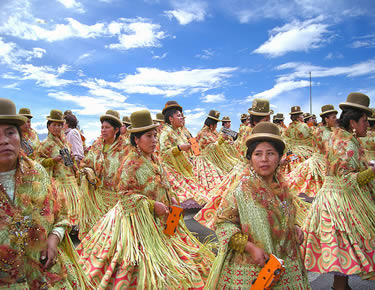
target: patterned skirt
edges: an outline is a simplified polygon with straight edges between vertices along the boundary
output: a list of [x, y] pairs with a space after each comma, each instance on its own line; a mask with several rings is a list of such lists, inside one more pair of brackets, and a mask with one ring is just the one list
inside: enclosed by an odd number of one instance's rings
[[72, 225], [76, 225], [78, 222], [79, 201], [80, 191], [77, 183], [77, 179], [73, 176], [69, 176], [71, 177], [68, 177], [56, 179], [56, 188], [57, 192], [62, 194], [62, 197], [65, 199], [68, 213], [70, 222]]

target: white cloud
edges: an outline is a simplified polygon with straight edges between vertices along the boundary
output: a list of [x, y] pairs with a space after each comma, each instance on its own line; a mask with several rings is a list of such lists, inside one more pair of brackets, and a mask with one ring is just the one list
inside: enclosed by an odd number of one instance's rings
[[204, 49], [202, 52], [202, 53], [195, 55], [195, 57], [203, 59], [209, 59], [213, 57], [214, 55], [214, 51], [211, 49]]
[[140, 47], [161, 47], [160, 40], [161, 40], [168, 36], [162, 31], [160, 31], [160, 25], [146, 22], [138, 22], [129, 23], [126, 27], [123, 27], [126, 33], [120, 34], [118, 38], [119, 43], [111, 44], [108, 47], [112, 49], [128, 50], [128, 49]]
[[339, 52], [334, 53], [330, 52], [325, 58], [326, 59], [330, 59], [328, 60], [335, 59], [340, 59], [344, 58], [343, 54]]
[[18, 84], [19, 85], [16, 81], [16, 83], [12, 83], [7, 85], [4, 85], [3, 88], [10, 89], [20, 90], [20, 88], [18, 88]]
[[233, 72], [237, 70], [237, 68], [226, 67], [214, 69], [186, 69], [179, 71], [164, 71], [157, 68], [145, 68], [137, 68], [137, 73], [133, 75], [126, 75], [123, 79], [118, 82], [106, 82], [106, 85], [112, 87], [125, 91], [127, 93], [137, 93], [155, 95], [163, 95], [168, 97], [183, 94], [188, 94], [192, 93], [203, 92], [223, 85], [226, 79], [230, 77]]
[[328, 28], [329, 24], [317, 23], [321, 18], [314, 19], [303, 22], [294, 21], [281, 27], [277, 27], [271, 30], [270, 37], [266, 42], [252, 52], [254, 53], [265, 54], [272, 57], [281, 56], [289, 52], [305, 51], [306, 52], [311, 49], [317, 48], [323, 45], [323, 43], [327, 41], [327, 36], [329, 33]]
[[172, 1], [172, 5], [176, 9], [163, 12], [166, 14], [171, 20], [174, 16], [181, 25], [186, 25], [194, 21], [203, 21], [207, 14], [206, 9], [207, 11], [207, 5], [205, 2], [195, 1]]
[[163, 53], [163, 54], [159, 56], [160, 55], [155, 55], [151, 58], [156, 59], [164, 59], [167, 55], [167, 53]]
[[209, 94], [204, 96], [200, 99], [205, 103], [219, 103], [225, 101], [226, 99], [224, 95], [225, 94]]
[[107, 99], [121, 102], [125, 101], [127, 98], [121, 94], [112, 90], [105, 88], [104, 88], [94, 81], [86, 81], [80, 83], [81, 86], [86, 87], [89, 89], [89, 93], [94, 96], [101, 97], [103, 97]]
[[195, 136], [202, 127], [203, 127], [204, 121], [206, 118], [207, 114], [206, 110], [205, 110], [201, 108], [193, 108], [195, 109], [188, 110], [184, 110], [184, 116], [186, 117], [185, 122], [186, 120], [186, 125], [189, 129], [193, 136]]
[[367, 48], [374, 48], [375, 46], [375, 34], [368, 34], [370, 35], [361, 36], [363, 37], [358, 37], [359, 40], [354, 41], [351, 45], [354, 48], [366, 47]]
[[0, 36], [0, 63], [7, 64], [9, 65], [14, 63], [18, 63], [24, 59], [27, 61], [29, 61], [34, 58], [42, 58], [43, 56], [46, 52], [46, 50], [41, 48], [34, 48], [30, 51], [18, 48], [16, 44], [11, 42], [4, 42], [2, 38]]
[[80, 13], [84, 13], [85, 11], [81, 3], [76, 1], [77, 0], [56, 0], [59, 2], [64, 6], [69, 9], [73, 9], [78, 12]]

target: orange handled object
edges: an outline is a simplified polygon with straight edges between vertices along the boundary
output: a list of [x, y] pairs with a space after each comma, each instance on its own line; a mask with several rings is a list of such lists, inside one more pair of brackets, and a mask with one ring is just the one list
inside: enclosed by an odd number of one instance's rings
[[167, 218], [166, 225], [164, 231], [163, 231], [166, 235], [173, 236], [179, 223], [179, 220], [181, 215], [183, 211], [183, 208], [179, 206], [172, 205], [170, 208], [170, 212]]
[[199, 156], [200, 154], [200, 150], [198, 142], [197, 143], [196, 138], [192, 138], [194, 137], [190, 138], [189, 137], [189, 142], [191, 145], [191, 147], [195, 156]]
[[258, 277], [254, 280], [250, 290], [267, 290], [272, 289], [272, 285], [273, 287], [280, 279], [282, 275], [285, 271], [284, 265], [284, 261], [283, 260], [278, 258], [272, 254], [271, 253], [267, 262], [264, 267], [260, 270]]

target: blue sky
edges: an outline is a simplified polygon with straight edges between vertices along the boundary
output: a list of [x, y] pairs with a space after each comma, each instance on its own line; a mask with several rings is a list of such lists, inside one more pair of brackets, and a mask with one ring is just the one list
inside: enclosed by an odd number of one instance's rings
[[268, 1], [222, 0], [47, 0], [0, 0], [0, 96], [12, 99], [18, 107], [29, 107], [34, 115], [33, 126], [41, 133], [45, 132], [45, 118], [51, 109], [74, 110], [87, 137], [91, 141], [100, 134], [99, 116], [109, 109], [116, 109], [123, 117], [138, 109], [147, 108], [154, 114], [161, 111], [166, 101], [176, 99], [184, 108], [188, 128], [195, 133], [201, 128], [208, 110], [215, 109], [232, 118], [232, 128], [238, 130], [240, 113], [246, 113], [254, 98], [269, 98], [273, 111], [285, 113], [287, 123], [290, 106], [300, 105], [304, 111], [309, 111], [309, 71], [312, 75], [313, 113], [319, 115], [321, 105], [331, 103], [337, 107], [351, 91], [363, 91], [374, 101], [375, 87], [375, 1], [323, 0]]

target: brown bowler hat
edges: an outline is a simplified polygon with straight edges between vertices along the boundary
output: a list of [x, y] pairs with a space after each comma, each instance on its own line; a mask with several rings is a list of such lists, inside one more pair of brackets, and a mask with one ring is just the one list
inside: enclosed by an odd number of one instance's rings
[[285, 143], [281, 136], [278, 126], [270, 122], [263, 122], [259, 123], [254, 127], [252, 132], [246, 142], [246, 146], [248, 147], [253, 143], [257, 141], [273, 141], [280, 144], [282, 147], [284, 151], [285, 147]]
[[372, 112], [372, 115], [368, 117], [368, 120], [371, 121], [375, 121], [375, 108], [371, 108]]
[[154, 121], [160, 122], [164, 122], [164, 115], [161, 113], [157, 113]]
[[215, 110], [210, 110], [210, 111], [207, 116], [207, 117], [217, 121], [220, 122], [221, 120], [219, 119], [220, 115], [220, 112]]
[[303, 119], [305, 120], [310, 118], [313, 116], [309, 113], [307, 112], [303, 114]]
[[168, 109], [175, 108], [176, 108], [182, 112], [183, 109], [182, 108], [176, 101], [170, 101], [166, 102], [165, 106], [162, 111], [162, 114], [165, 115], [165, 113]]
[[368, 96], [362, 93], [356, 92], [351, 92], [347, 97], [347, 98], [346, 102], [340, 103], [339, 106], [342, 110], [349, 108], [352, 108], [359, 109], [365, 112], [368, 116], [372, 116], [372, 112], [370, 108], [369, 109], [370, 100]]
[[282, 120], [283, 122], [284, 118], [284, 117], [282, 113], [277, 113], [274, 117], [273, 119], [276, 120]]
[[134, 133], [146, 131], [155, 128], [159, 126], [159, 124], [155, 124], [152, 119], [150, 112], [147, 110], [142, 110], [134, 112], [130, 115], [131, 125], [128, 129], [129, 132]]
[[241, 120], [246, 120], [248, 118], [248, 114], [241, 114], [240, 119]]
[[4, 98], [0, 98], [0, 124], [12, 124], [20, 126], [24, 124], [27, 120], [27, 117], [17, 114], [15, 105], [11, 100]]
[[222, 122], [231, 122], [231, 120], [229, 116], [225, 116], [222, 118]]
[[64, 121], [63, 115], [62, 111], [54, 109], [53, 108], [50, 112], [49, 116], [46, 117], [48, 121], [63, 123]]
[[122, 122], [120, 118], [120, 114], [117, 111], [113, 110], [107, 110], [105, 114], [100, 116], [100, 121], [102, 122], [106, 120], [107, 119], [113, 120], [115, 122], [121, 127], [122, 126]]
[[129, 117], [128, 116], [124, 116], [122, 120], [123, 125], [124, 124], [131, 125], [131, 122]]
[[321, 107], [322, 114], [321, 112], [320, 115], [322, 117], [327, 114], [334, 113], [336, 113], [337, 115], [338, 111], [336, 110], [335, 110], [334, 106], [330, 104], [326, 105], [325, 105]]
[[29, 108], [20, 108], [18, 114], [29, 118], [29, 119], [33, 118], [33, 114], [32, 116]]
[[299, 114], [303, 114], [303, 112], [301, 110], [300, 106], [295, 106], [291, 107], [291, 112], [288, 114], [292, 115]]
[[251, 109], [248, 110], [249, 114], [257, 116], [267, 116], [271, 115], [270, 107], [269, 105], [269, 101], [264, 99], [254, 99], [252, 105]]

